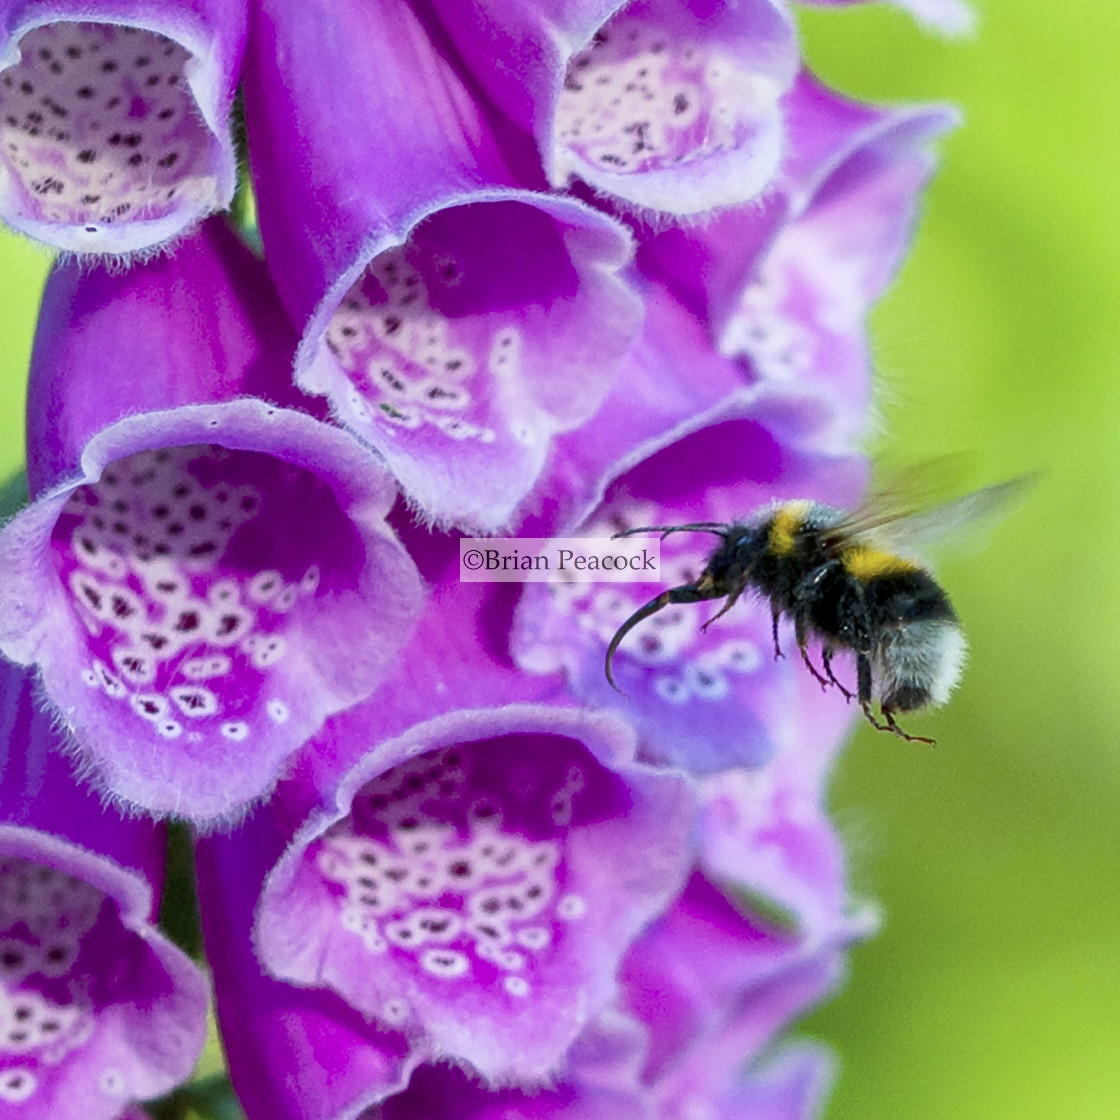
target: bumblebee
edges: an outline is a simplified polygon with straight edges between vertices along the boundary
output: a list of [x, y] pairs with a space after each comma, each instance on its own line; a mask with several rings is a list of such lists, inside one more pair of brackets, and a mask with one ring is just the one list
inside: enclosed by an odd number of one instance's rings
[[[724, 599], [724, 604], [703, 629], [729, 611], [747, 590], [770, 603], [775, 658], [782, 658], [777, 626], [784, 615], [792, 619], [801, 660], [823, 688], [835, 687], [850, 701], [856, 698], [867, 720], [878, 730], [890, 732], [906, 740], [933, 744], [934, 740], [907, 734], [897, 723], [894, 715], [945, 703], [961, 678], [967, 644], [949, 598], [925, 566], [903, 554], [902, 548], [938, 536], [1002, 508], [1022, 489], [1024, 478], [993, 486], [925, 511], [900, 515], [872, 504], [850, 513], [817, 502], [797, 501], [771, 505], [738, 523], [700, 522], [683, 525], [633, 528], [617, 534], [703, 532], [722, 538], [698, 579], [662, 593], [630, 616], [613, 636], [606, 653], [606, 679], [618, 690], [612, 674], [612, 660], [623, 638], [641, 621], [669, 605]], [[833, 673], [833, 657], [846, 650], [856, 657], [856, 686], [854, 694]], [[813, 664], [807, 648], [810, 636], [821, 641], [821, 668]], [[881, 719], [872, 710], [877, 702]]]

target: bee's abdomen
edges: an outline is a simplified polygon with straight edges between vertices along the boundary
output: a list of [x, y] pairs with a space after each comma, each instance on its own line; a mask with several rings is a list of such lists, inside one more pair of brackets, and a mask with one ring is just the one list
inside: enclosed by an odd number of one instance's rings
[[926, 570], [911, 565], [907, 570], [878, 576], [863, 584], [863, 595], [871, 624], [875, 628], [926, 621], [956, 621], [956, 615], [947, 596], [940, 586]]
[[945, 703], [960, 680], [965, 663], [966, 641], [954, 618], [937, 618], [884, 628], [878, 634], [872, 658], [875, 697], [886, 711], [909, 711], [925, 706]]

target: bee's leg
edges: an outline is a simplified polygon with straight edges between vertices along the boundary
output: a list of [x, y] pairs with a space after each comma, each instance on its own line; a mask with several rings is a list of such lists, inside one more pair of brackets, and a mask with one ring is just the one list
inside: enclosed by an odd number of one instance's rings
[[808, 633], [805, 613], [797, 612], [794, 616], [796, 641], [801, 658], [812, 675], [820, 684], [823, 689], [827, 689], [830, 684], [829, 679], [820, 673], [809, 657], [807, 646]]
[[872, 690], [872, 669], [870, 660], [866, 653], [857, 651], [857, 693], [860, 706], [866, 719], [878, 731], [890, 731], [888, 725], [880, 722], [875, 716], [871, 708]]
[[706, 632], [709, 627], [732, 608], [742, 594], [746, 587], [745, 582], [728, 595], [726, 601], [719, 611], [705, 622], [701, 627], [701, 632]]
[[889, 730], [894, 734], [908, 742], [919, 742], [931, 745], [936, 745], [936, 740], [927, 737], [915, 736], [909, 734], [899, 727], [894, 718], [892, 710], [887, 707], [882, 707], [882, 712], [886, 725], [884, 729]]
[[784, 659], [784, 655], [780, 647], [778, 630], [781, 614], [780, 610], [772, 610], [772, 635], [774, 647], [775, 660]]
[[836, 677], [832, 668], [832, 658], [835, 652], [834, 648], [830, 645], [826, 643], [822, 648], [822, 661], [825, 672], [829, 680], [844, 696], [848, 703], [854, 698], [854, 694], [845, 687]]

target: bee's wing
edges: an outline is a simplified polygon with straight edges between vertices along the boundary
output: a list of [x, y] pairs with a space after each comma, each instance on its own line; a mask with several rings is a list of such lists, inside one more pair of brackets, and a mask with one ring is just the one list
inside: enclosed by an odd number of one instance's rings
[[1036, 479], [1036, 475], [1028, 474], [984, 488], [929, 508], [909, 511], [891, 507], [885, 497], [877, 496], [829, 529], [829, 535], [840, 541], [872, 535], [878, 542], [888, 542], [903, 551], [920, 547], [956, 534], [968, 526], [993, 522], [1005, 515], [1023, 496]]

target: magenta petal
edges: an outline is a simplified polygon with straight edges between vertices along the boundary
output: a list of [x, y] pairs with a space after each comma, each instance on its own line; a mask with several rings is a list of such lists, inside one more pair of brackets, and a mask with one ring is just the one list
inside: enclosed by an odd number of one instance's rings
[[208, 958], [214, 979], [218, 1018], [232, 1082], [247, 1115], [275, 1120], [331, 1120], [356, 1116], [402, 1088], [414, 1064], [422, 1058], [397, 1031], [379, 1029], [332, 992], [300, 988], [271, 979], [263, 973], [252, 948], [251, 929], [260, 881], [283, 850], [283, 839], [265, 807], [236, 833], [199, 840], [196, 851], [201, 914]]
[[784, 6], [765, 0], [726, 4], [703, 0], [636, 0], [630, 3], [570, 3], [560, 6], [515, 0], [482, 4], [439, 0], [434, 3], [474, 73], [499, 104], [536, 137], [550, 181], [558, 188], [574, 176], [631, 206], [675, 214], [694, 214], [756, 198], [773, 178], [780, 162], [783, 135], [779, 99], [796, 72], [797, 50], [792, 22]]
[[459, 74], [439, 31], [396, 0], [267, 0], [247, 55], [246, 102], [262, 234], [278, 289], [304, 334], [295, 369], [301, 388], [327, 396], [337, 417], [388, 462], [414, 506], [433, 521], [493, 531], [505, 524], [542, 469], [552, 436], [581, 424], [598, 406], [639, 319], [640, 307], [617, 275], [630, 253], [629, 238], [613, 220], [572, 199], [539, 193], [544, 184], [535, 151]]
[[[509, 191], [504, 199], [437, 210], [410, 231], [402, 248], [386, 248], [362, 267], [340, 304], [328, 299], [329, 321], [318, 315], [305, 336], [303, 354], [316, 356], [296, 373], [304, 389], [329, 396], [339, 420], [383, 456], [412, 504], [433, 521], [490, 532], [506, 523], [541, 471], [554, 435], [578, 426], [599, 407], [639, 318], [640, 306], [616, 274], [629, 251], [619, 226], [574, 201]], [[325, 328], [324, 344], [315, 350], [307, 344]]]
[[38, 663], [47, 692], [107, 793], [155, 812], [180, 814], [209, 825], [235, 816], [274, 784], [282, 763], [330, 714], [367, 696], [386, 672], [418, 609], [421, 592], [415, 568], [383, 520], [396, 495], [390, 481], [352, 437], [300, 411], [243, 394], [253, 392], [298, 405], [286, 371], [288, 331], [258, 263], [217, 223], [167, 256], [114, 275], [62, 266], [50, 282], [36, 347], [29, 406], [29, 470], [34, 503], [0, 532], [0, 649], [23, 664]]
[[776, 174], [782, 154], [783, 130], [779, 101], [797, 71], [797, 47], [792, 22], [784, 5], [758, 0], [729, 5], [703, 0], [634, 0], [598, 29], [587, 47], [567, 60], [565, 84], [556, 103], [549, 171], [555, 186], [573, 176], [632, 205], [673, 214], [694, 214], [744, 202], [761, 195]]
[[651, 1050], [642, 1076], [658, 1103], [657, 1115], [684, 1119], [697, 1114], [733, 1117], [739, 1115], [728, 1105], [736, 1099], [749, 1099], [752, 1084], [761, 1099], [815, 1099], [823, 1086], [804, 1066], [790, 1084], [783, 1075], [763, 1093], [769, 1074], [743, 1078], [744, 1069], [772, 1046], [777, 1035], [794, 1019], [831, 991], [842, 976], [845, 944], [865, 930], [840, 916], [823, 939], [772, 928], [696, 874], [673, 907], [635, 943], [620, 972], [623, 1007], [648, 1029]]
[[0, 669], [0, 967], [5, 1010], [0, 1052], [0, 1113], [39, 1120], [80, 1115], [91, 1120], [112, 1120], [134, 1099], [146, 1099], [169, 1091], [188, 1076], [203, 1045], [208, 992], [200, 970], [155, 929], [155, 887], [162, 873], [163, 831], [145, 820], [123, 820], [75, 782], [49, 715], [33, 706], [31, 678], [7, 664]]
[[[274, 975], [304, 985], [331, 987], [365, 1015], [426, 1041], [436, 1055], [468, 1063], [489, 1081], [540, 1081], [556, 1071], [580, 1030], [611, 998], [616, 963], [630, 941], [676, 892], [688, 855], [692, 802], [681, 780], [634, 765], [632, 734], [615, 719], [560, 707], [529, 703], [448, 713], [385, 741], [378, 731], [386, 701], [374, 701], [330, 723], [331, 732], [377, 746], [340, 785], [333, 808], [314, 814], [270, 877], [262, 897], [257, 932], [260, 955]], [[304, 915], [297, 929], [289, 920], [292, 913]]]
[[[866, 315], [894, 276], [911, 239], [921, 193], [934, 165], [931, 142], [955, 124], [956, 115], [947, 109], [880, 112], [839, 152], [794, 219], [776, 237], [752, 282], [741, 290], [737, 303], [719, 326], [718, 345], [721, 352], [748, 360], [759, 379], [774, 385], [794, 385], [826, 406], [834, 419], [820, 438], [831, 447], [851, 447], [865, 428], [871, 389]], [[806, 106], [814, 95], [817, 108], [830, 97], [826, 90], [811, 90], [805, 81], [798, 90]]]
[[230, 132], [230, 115], [247, 28], [244, 3], [203, 0], [189, 5], [158, 0], [102, 0], [77, 4], [54, 0], [8, 1], [0, 6], [0, 114], [6, 120], [0, 168], [0, 216], [18, 230], [57, 248], [77, 253], [124, 254], [144, 250], [178, 236], [208, 214], [228, 206], [235, 188], [236, 164]]
[[[825, 799], [830, 768], [857, 714], [843, 711], [807, 673], [800, 673], [791, 709], [796, 713], [794, 731], [763, 770], [750, 773], [734, 771], [704, 781], [699, 833], [700, 862], [709, 876], [765, 900], [765, 905], [779, 910], [808, 941], [824, 939], [841, 924], [848, 907], [845, 858], [840, 838], [826, 810]], [[855, 924], [865, 923], [864, 933], [870, 933], [875, 917], [865, 912]]]
[[713, 347], [739, 364], [756, 393], [769, 396], [767, 424], [780, 439], [832, 451], [853, 447], [865, 428], [871, 388], [871, 366], [866, 335], [866, 315], [894, 275], [911, 236], [921, 192], [934, 164], [933, 142], [957, 121], [954, 113], [943, 107], [881, 110], [844, 99], [803, 73], [782, 101], [789, 136], [781, 175], [763, 207], [738, 207], [721, 212], [702, 225], [674, 227], [640, 236], [636, 264], [648, 281], [665, 285], [703, 322]]
[[[815, 1120], [823, 1116], [826, 1099], [833, 1080], [837, 1063], [831, 1052], [823, 1047], [799, 1042], [782, 1048], [777, 1056], [743, 1074], [728, 1078], [726, 1085], [713, 1087], [706, 1099], [714, 1105], [713, 1120], [796, 1120]], [[671, 1113], [663, 1112], [664, 1120], [669, 1120]], [[683, 1111], [687, 1115], [687, 1101]]]

